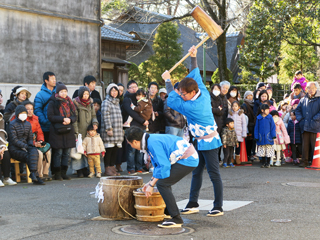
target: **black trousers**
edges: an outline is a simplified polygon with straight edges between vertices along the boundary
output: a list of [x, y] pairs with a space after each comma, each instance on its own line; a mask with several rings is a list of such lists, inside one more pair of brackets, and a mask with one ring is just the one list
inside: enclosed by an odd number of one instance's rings
[[253, 155], [251, 152], [252, 152], [253, 145], [254, 143], [253, 139], [248, 139], [248, 136], [245, 140], [246, 146], [247, 156], [249, 156], [249, 157]]
[[226, 146], [226, 148], [223, 148], [224, 156], [223, 164], [224, 163], [230, 164], [231, 162], [232, 156], [234, 152], [234, 147], [232, 146]]
[[299, 154], [303, 153], [302, 152], [302, 144], [293, 144], [291, 143], [290, 145], [292, 153], [292, 159], [295, 160], [298, 158]]
[[[303, 142], [302, 143], [302, 150], [303, 148], [302, 155], [302, 161], [303, 163], [308, 164], [308, 160], [311, 159], [311, 160], [313, 159], [313, 155], [315, 146], [317, 133], [307, 132], [303, 132], [302, 137]], [[311, 151], [311, 156], [309, 156], [309, 152]]]
[[176, 164], [171, 165], [170, 176], [167, 178], [163, 179], [159, 179], [156, 184], [159, 191], [166, 205], [166, 207], [171, 217], [175, 217], [179, 215], [180, 215], [180, 213], [173, 194], [171, 186], [178, 182], [179, 181], [184, 177], [190, 173], [196, 168], [194, 167], [190, 167], [182, 165], [178, 163], [174, 163]]
[[29, 147], [26, 149], [27, 151], [16, 149], [11, 151], [10, 149], [10, 154], [12, 158], [28, 165], [30, 172], [35, 172], [37, 171], [38, 159], [39, 156], [38, 151], [36, 147]]
[[117, 146], [110, 148], [106, 148], [105, 156], [104, 159], [104, 163], [105, 167], [113, 166], [115, 165], [117, 156], [118, 148]]
[[3, 173], [4, 178], [6, 178], [10, 177], [10, 155], [9, 151], [4, 151], [3, 158], [1, 161], [0, 168], [0, 181], [2, 178], [2, 171]]

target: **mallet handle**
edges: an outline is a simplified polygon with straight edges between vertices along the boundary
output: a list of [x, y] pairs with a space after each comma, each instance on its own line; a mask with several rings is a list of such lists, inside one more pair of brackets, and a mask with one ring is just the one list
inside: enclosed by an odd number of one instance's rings
[[[187, 54], [178, 62], [169, 70], [169, 74], [170, 73], [177, 67], [187, 58], [192, 54], [190, 52]], [[208, 36], [204, 38], [199, 44], [195, 46], [196, 48], [196, 49], [200, 47], [205, 42], [211, 37]]]

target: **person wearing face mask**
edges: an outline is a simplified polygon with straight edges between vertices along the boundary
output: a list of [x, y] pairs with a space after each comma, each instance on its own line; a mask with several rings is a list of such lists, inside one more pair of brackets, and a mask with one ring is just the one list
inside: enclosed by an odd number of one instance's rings
[[[277, 155], [275, 166], [281, 166], [280, 155], [281, 155], [281, 151], [286, 149], [286, 144], [290, 144], [290, 138], [287, 132], [287, 130], [282, 120], [279, 116], [279, 113], [275, 110], [274, 110], [270, 113], [273, 118], [276, 128], [276, 138], [274, 142], [274, 149], [276, 152], [276, 157]], [[270, 162], [270, 166], [273, 166], [273, 159], [271, 158]]]
[[68, 167], [68, 163], [71, 149], [72, 148], [76, 147], [76, 143], [75, 132], [73, 124], [77, 121], [76, 109], [72, 101], [68, 95], [68, 91], [66, 86], [62, 82], [58, 82], [56, 86], [56, 93], [52, 95], [48, 104], [48, 108], [47, 112], [49, 121], [51, 122], [50, 129], [49, 138], [49, 142], [53, 150], [52, 160], [53, 164], [54, 179], [62, 181], [63, 179], [70, 180], [70, 178], [66, 175]]
[[[96, 113], [94, 107], [92, 98], [90, 98], [90, 89], [85, 86], [81, 86], [78, 91], [78, 95], [73, 101], [76, 108], [77, 121], [74, 123], [74, 127], [76, 136], [77, 138], [80, 133], [82, 136], [82, 141], [86, 137], [87, 131], [88, 126], [92, 124], [95, 130], [97, 130], [99, 123], [96, 117]], [[72, 159], [72, 169], [77, 172], [77, 176], [81, 178], [81, 177], [88, 176], [88, 171], [87, 167], [88, 167], [87, 157], [84, 154], [80, 160]]]
[[38, 184], [43, 185], [45, 184], [38, 174], [37, 169], [38, 161], [38, 157], [39, 157], [37, 148], [34, 146], [32, 128], [31, 124], [27, 120], [26, 122], [27, 116], [27, 111], [24, 105], [18, 105], [15, 110], [16, 119], [11, 121], [9, 127], [9, 151], [12, 158], [19, 161], [27, 164], [29, 168], [30, 172], [29, 176], [32, 180], [34, 184]]
[[253, 111], [254, 102], [253, 99], [253, 92], [251, 91], [246, 91], [244, 95], [244, 102], [241, 106], [241, 109], [243, 109], [245, 114], [248, 118], [248, 134], [246, 139], [245, 139], [247, 154], [250, 160], [253, 161], [254, 158], [253, 157], [254, 153], [252, 153], [253, 144], [254, 144], [253, 138], [255, 121], [255, 117]]
[[226, 97], [228, 101], [228, 110], [231, 110], [232, 107], [231, 106], [234, 101], [238, 101], [238, 91], [237, 87], [233, 86], [231, 86], [226, 96]]
[[211, 100], [212, 113], [213, 113], [215, 121], [218, 127], [217, 131], [220, 135], [222, 130], [223, 126], [223, 116], [227, 110], [226, 108], [223, 108], [223, 100], [220, 95], [221, 91], [221, 88], [219, 84], [216, 84], [212, 85], [210, 94]]
[[230, 87], [230, 83], [227, 81], [222, 81], [221, 83], [220, 81], [221, 93], [220, 91], [220, 96], [223, 102], [223, 106], [222, 108], [226, 110], [224, 110], [223, 119], [223, 126], [227, 125], [226, 124], [226, 120], [228, 115], [228, 101], [226, 97], [227, 94]]
[[19, 105], [23, 105], [27, 102], [29, 102], [29, 100], [28, 100], [31, 96], [31, 94], [27, 89], [23, 87], [19, 87], [16, 91], [14, 100], [7, 105], [4, 111], [4, 120], [7, 122], [9, 122], [14, 115], [16, 107]]

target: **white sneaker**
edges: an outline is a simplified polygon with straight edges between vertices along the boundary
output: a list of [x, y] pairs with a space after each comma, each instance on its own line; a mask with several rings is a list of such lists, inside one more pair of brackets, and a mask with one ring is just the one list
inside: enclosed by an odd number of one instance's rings
[[94, 173], [93, 172], [88, 175], [89, 178], [93, 178], [94, 177]]
[[275, 166], [279, 166], [277, 167], [281, 166], [281, 163], [278, 159], [275, 164]]
[[101, 178], [101, 173], [99, 171], [96, 175], [97, 178]]
[[9, 177], [6, 181], [5, 178], [3, 181], [4, 185], [17, 185], [17, 182], [14, 181], [10, 178]]
[[4, 187], [5, 186], [1, 180], [0, 181], [0, 187]]

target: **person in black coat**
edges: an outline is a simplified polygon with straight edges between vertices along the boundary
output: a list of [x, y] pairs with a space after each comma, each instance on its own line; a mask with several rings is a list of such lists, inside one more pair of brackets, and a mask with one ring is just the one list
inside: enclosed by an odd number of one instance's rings
[[253, 92], [251, 91], [246, 91], [244, 95], [244, 102], [241, 106], [241, 109], [243, 109], [248, 118], [248, 130], [249, 132], [246, 139], [245, 139], [247, 155], [252, 159], [249, 159], [253, 161], [253, 157], [252, 150], [254, 142], [253, 136], [254, 134], [255, 118], [253, 110], [254, 103], [253, 98]]
[[[225, 106], [224, 105], [224, 101], [223, 101], [225, 97], [222, 97], [221, 94], [221, 88], [219, 84], [216, 84], [212, 85], [210, 94], [211, 100], [212, 112], [216, 123], [218, 127], [218, 129], [217, 130], [220, 136], [222, 129], [224, 126], [224, 120], [225, 112], [227, 112], [227, 106]], [[227, 105], [227, 101], [225, 101], [225, 104]]]
[[[96, 83], [97, 81], [95, 77], [90, 75], [89, 75], [85, 77], [83, 81], [83, 85], [89, 88], [90, 92], [90, 96], [92, 99], [96, 98], [100, 99], [101, 102], [102, 100], [99, 92], [95, 90]], [[77, 97], [78, 97], [79, 93], [78, 92], [79, 89], [77, 89], [74, 93], [72, 97], [73, 99]]]
[[223, 109], [226, 109], [223, 115], [223, 126], [227, 125], [226, 124], [226, 120], [228, 115], [228, 101], [226, 96], [228, 92], [230, 87], [230, 83], [227, 81], [223, 81], [219, 84], [221, 88], [220, 96], [223, 101]]
[[33, 145], [33, 136], [31, 124], [27, 120], [26, 122], [27, 116], [27, 111], [24, 105], [18, 105], [15, 110], [16, 119], [10, 122], [9, 127], [9, 151], [12, 158], [19, 161], [27, 164], [29, 168], [30, 172], [30, 176], [29, 176], [32, 180], [34, 184], [39, 184], [43, 185], [45, 184], [42, 179], [38, 175], [37, 171], [38, 159], [38, 152], [37, 148]]
[[163, 134], [165, 130], [164, 117], [163, 113], [164, 105], [162, 99], [157, 95], [159, 88], [158, 83], [154, 82], [150, 82], [148, 85], [148, 90], [149, 98], [151, 99], [153, 108], [153, 113], [150, 119], [149, 120], [149, 132], [152, 133], [157, 133], [162, 132]]
[[56, 94], [51, 97], [48, 106], [47, 112], [49, 121], [51, 122], [49, 140], [50, 145], [54, 149], [52, 159], [55, 176], [54, 175], [55, 180], [71, 180], [66, 174], [68, 168], [68, 164], [71, 148], [75, 148], [76, 144], [75, 131], [73, 125], [73, 123], [77, 120], [75, 107], [71, 99], [67, 95], [67, 90], [66, 86], [62, 83], [58, 81], [56, 88]]

